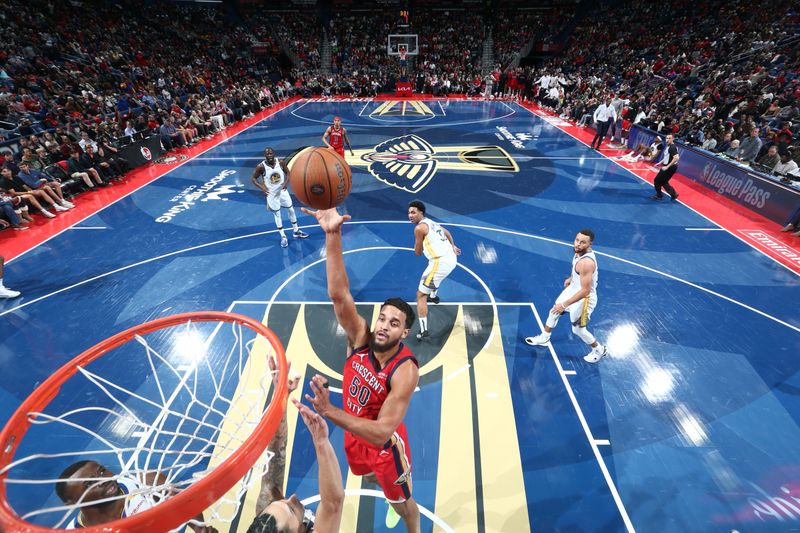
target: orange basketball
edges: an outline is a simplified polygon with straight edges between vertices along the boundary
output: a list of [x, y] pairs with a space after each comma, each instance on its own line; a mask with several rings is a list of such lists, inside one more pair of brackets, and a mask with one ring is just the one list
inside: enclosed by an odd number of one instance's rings
[[303, 204], [316, 209], [328, 209], [340, 205], [348, 195], [351, 189], [352, 177], [351, 169], [344, 159], [339, 154], [332, 150], [324, 147], [313, 147], [302, 151], [291, 162], [290, 180], [292, 192]]

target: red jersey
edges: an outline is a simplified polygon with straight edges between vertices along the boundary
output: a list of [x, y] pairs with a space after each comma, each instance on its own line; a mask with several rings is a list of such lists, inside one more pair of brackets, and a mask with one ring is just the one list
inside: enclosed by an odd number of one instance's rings
[[344, 140], [343, 137], [344, 129], [340, 127], [341, 128], [337, 130], [333, 127], [330, 128], [329, 141], [330, 145], [338, 152], [342, 152], [343, 154], [344, 148], [343, 144]]
[[[410, 361], [414, 365], [419, 366], [417, 361], [413, 354], [404, 344], [400, 343], [398, 350], [387, 362], [382, 369], [368, 345], [356, 350], [346, 360], [343, 375], [343, 408], [347, 413], [358, 417], [376, 420], [381, 408], [391, 389], [391, 377], [399, 366]], [[371, 448], [376, 447], [362, 439], [346, 432], [345, 439], [352, 438]], [[402, 422], [399, 427], [403, 427]]]

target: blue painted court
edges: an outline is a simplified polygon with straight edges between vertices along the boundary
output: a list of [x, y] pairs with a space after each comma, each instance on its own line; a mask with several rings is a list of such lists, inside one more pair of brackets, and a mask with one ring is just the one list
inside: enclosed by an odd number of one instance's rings
[[[157, 317], [199, 310], [228, 310], [260, 319], [277, 332], [304, 384], [318, 371], [339, 382], [345, 347], [327, 297], [322, 233], [311, 218], [298, 211], [300, 226], [311, 235], [281, 248], [273, 219], [249, 176], [269, 145], [283, 158], [306, 146], [318, 145], [326, 126], [339, 115], [354, 147], [352, 191], [342, 210], [353, 217], [344, 230], [345, 257], [353, 295], [367, 318], [386, 297], [399, 296], [411, 302], [426, 261], [413, 255], [413, 228], [406, 218], [406, 204], [414, 198], [426, 203], [429, 215], [446, 226], [463, 252], [459, 266], [440, 288], [441, 304], [430, 307], [431, 341], [416, 341], [417, 323], [406, 341], [420, 359], [420, 385], [406, 418], [412, 452], [414, 497], [423, 509], [423, 530], [470, 532], [580, 531], [747, 532], [800, 530], [800, 278], [680, 203], [652, 204], [650, 185], [515, 103], [475, 101], [300, 101], [193, 159], [7, 265], [23, 298], [0, 301], [0, 419], [6, 420], [35, 385], [80, 352], [116, 332]], [[552, 347], [530, 348], [521, 339], [537, 333], [569, 273], [573, 238], [585, 226], [594, 230], [599, 261], [599, 302], [589, 327], [612, 354], [594, 366], [583, 361], [587, 349], [563, 320], [552, 335]], [[342, 531], [384, 531], [385, 503], [372, 486], [347, 473], [341, 430], [331, 429], [348, 491]], [[310, 437], [291, 406], [287, 492], [307, 500], [316, 495], [316, 467]], [[55, 501], [51, 488], [23, 491], [17, 504], [32, 510]], [[137, 365], [108, 367], [135, 383]], [[245, 531], [254, 510], [244, 507], [237, 531]], [[418, 154], [413, 164], [394, 156], [404, 151]]]

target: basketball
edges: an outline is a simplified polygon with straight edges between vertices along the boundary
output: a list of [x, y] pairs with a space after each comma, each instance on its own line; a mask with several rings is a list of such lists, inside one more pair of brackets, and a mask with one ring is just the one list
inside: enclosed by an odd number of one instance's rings
[[332, 150], [324, 147], [314, 147], [303, 151], [291, 162], [290, 181], [292, 191], [299, 201], [308, 206], [315, 209], [328, 209], [340, 205], [348, 195], [351, 189], [352, 177], [351, 169], [344, 159], [339, 154]]

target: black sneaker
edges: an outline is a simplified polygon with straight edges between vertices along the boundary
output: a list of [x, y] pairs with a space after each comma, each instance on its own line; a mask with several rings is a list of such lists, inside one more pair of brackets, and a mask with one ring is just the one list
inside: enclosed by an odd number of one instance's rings
[[430, 337], [430, 333], [429, 330], [425, 330], [418, 333], [416, 335], [417, 340], [422, 340], [426, 339]]
[[654, 195], [648, 198], [655, 201], [660, 201], [662, 200], [662, 196]]
[[440, 303], [440, 299], [438, 296], [434, 297], [427, 295], [427, 302], [429, 303], [438, 304]]
[[677, 192], [675, 195], [671, 197], [671, 201], [674, 202], [678, 200], [679, 195]]

